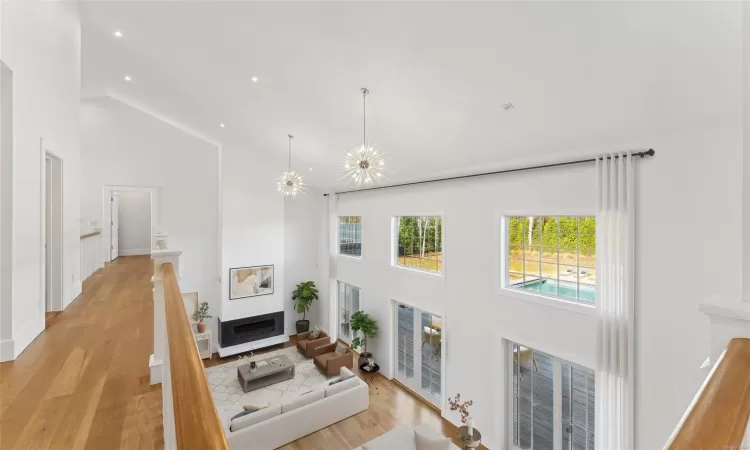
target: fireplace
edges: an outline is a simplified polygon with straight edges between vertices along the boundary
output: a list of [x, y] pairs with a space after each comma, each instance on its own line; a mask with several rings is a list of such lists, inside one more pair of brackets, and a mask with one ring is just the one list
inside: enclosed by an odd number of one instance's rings
[[218, 318], [219, 329], [218, 338], [220, 346], [224, 348], [249, 342], [268, 338], [284, 334], [284, 311], [277, 312], [223, 322]]

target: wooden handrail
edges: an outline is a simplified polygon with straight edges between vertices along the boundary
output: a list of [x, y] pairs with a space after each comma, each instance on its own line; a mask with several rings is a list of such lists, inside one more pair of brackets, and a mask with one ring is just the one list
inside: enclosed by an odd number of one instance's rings
[[164, 293], [168, 343], [177, 448], [181, 450], [207, 450], [227, 450], [228, 448], [224, 431], [214, 405], [205, 372], [185, 310], [182, 296], [172, 264], [166, 263], [161, 265], [164, 278]]
[[668, 446], [669, 450], [740, 448], [750, 419], [750, 339], [736, 338], [731, 340], [723, 356], [707, 379], [684, 420], [675, 432]]

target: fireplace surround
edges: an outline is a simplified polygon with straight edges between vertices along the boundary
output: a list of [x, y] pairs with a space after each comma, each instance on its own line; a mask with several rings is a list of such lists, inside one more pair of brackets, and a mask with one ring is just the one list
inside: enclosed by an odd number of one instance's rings
[[272, 337], [284, 334], [284, 311], [277, 312], [238, 319], [223, 322], [219, 317], [218, 322], [218, 338], [220, 346], [224, 348]]

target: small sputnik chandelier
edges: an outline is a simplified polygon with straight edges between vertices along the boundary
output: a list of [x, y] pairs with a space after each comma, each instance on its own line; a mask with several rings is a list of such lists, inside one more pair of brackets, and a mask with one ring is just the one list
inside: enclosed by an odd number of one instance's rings
[[374, 183], [383, 178], [384, 178], [385, 155], [377, 150], [374, 146], [368, 144], [366, 137], [366, 97], [369, 93], [368, 88], [362, 88], [361, 91], [363, 95], [363, 141], [362, 145], [347, 152], [344, 161], [345, 172], [342, 178], [348, 184], [353, 182], [357, 186]]
[[289, 140], [288, 161], [288, 167], [276, 180], [278, 191], [285, 197], [295, 198], [298, 196], [303, 196], [307, 189], [304, 182], [304, 178], [293, 170], [291, 167], [291, 142], [293, 138], [293, 135], [288, 135]]

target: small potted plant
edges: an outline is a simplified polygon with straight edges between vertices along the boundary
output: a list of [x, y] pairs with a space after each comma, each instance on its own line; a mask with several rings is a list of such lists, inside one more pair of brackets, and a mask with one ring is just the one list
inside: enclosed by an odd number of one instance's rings
[[193, 320], [197, 322], [197, 329], [198, 333], [202, 333], [206, 331], [205, 330], [206, 326], [204, 322], [203, 323], [204, 319], [211, 318], [212, 316], [208, 314], [209, 307], [208, 302], [202, 302], [197, 309], [193, 312]]
[[318, 290], [313, 281], [306, 281], [298, 284], [293, 292], [292, 299], [294, 301], [297, 312], [303, 314], [303, 319], [296, 321], [296, 328], [297, 334], [303, 333], [309, 331], [309, 320], [305, 320], [306, 313], [310, 308], [314, 300], [318, 300]]
[[368, 339], [376, 338], [378, 334], [378, 326], [377, 321], [368, 314], [362, 311], [358, 311], [352, 315], [350, 322], [351, 329], [356, 332], [361, 332], [361, 336], [355, 337], [352, 341], [351, 348], [354, 350], [362, 346], [362, 351], [359, 356], [358, 365], [360, 366], [366, 362], [370, 358], [372, 358], [372, 354], [367, 351], [367, 347]]

